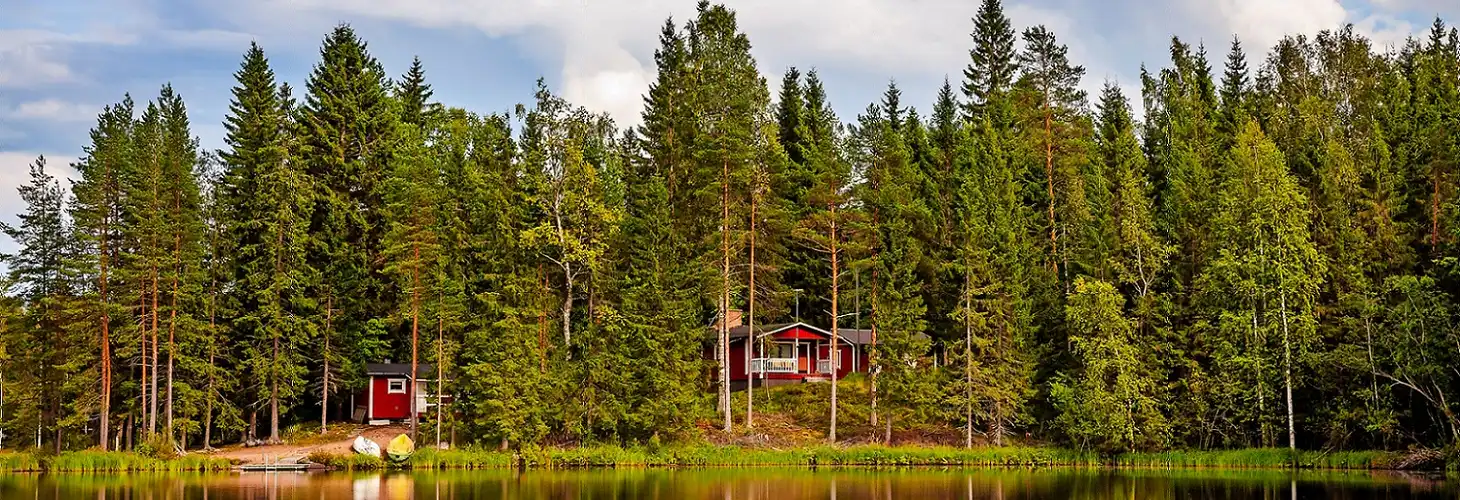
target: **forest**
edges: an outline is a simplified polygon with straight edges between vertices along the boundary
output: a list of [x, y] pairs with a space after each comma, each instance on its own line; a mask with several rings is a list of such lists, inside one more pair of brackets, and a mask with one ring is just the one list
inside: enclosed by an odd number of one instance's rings
[[[443, 411], [411, 422], [412, 430], [446, 429], [457, 443], [502, 447], [695, 440], [707, 428], [740, 429], [723, 376], [728, 331], [718, 319], [742, 309], [751, 325], [789, 321], [798, 300], [802, 320], [834, 331], [850, 311], [875, 331], [872, 422], [957, 428], [967, 445], [1029, 440], [1103, 451], [1236, 448], [1381, 449], [1456, 447], [1460, 431], [1460, 35], [1442, 22], [1395, 49], [1381, 50], [1350, 26], [1286, 39], [1251, 56], [1235, 37], [1218, 63], [1204, 46], [1171, 37], [1170, 58], [1141, 68], [1140, 96], [1127, 96], [1111, 81], [1095, 96], [1080, 89], [1086, 73], [1049, 28], [1013, 26], [998, 0], [984, 0], [970, 26], [969, 63], [921, 109], [903, 101], [895, 83], [862, 110], [835, 112], [814, 68], [763, 76], [731, 8], [702, 1], [692, 19], [664, 22], [639, 125], [628, 127], [556, 96], [544, 83], [511, 113], [477, 113], [436, 103], [421, 60], [394, 78], [348, 24], [324, 36], [317, 61], [300, 88], [281, 81], [259, 43], [246, 48], [237, 71], [221, 151], [201, 150], [182, 96], [166, 85], [145, 101], [125, 95], [100, 113], [67, 183], [40, 157], [20, 193], [28, 208], [3, 229], [19, 249], [4, 257], [6, 293], [0, 307], [0, 423], [6, 447], [131, 449], [168, 443], [191, 449], [250, 440], [277, 441], [292, 424], [349, 420], [367, 361], [433, 364], [453, 398]], [[829, 440], [837, 442], [837, 386], [831, 386]]]

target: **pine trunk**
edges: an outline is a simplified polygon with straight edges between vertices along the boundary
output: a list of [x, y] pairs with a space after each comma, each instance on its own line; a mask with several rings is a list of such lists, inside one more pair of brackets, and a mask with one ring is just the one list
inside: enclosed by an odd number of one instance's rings
[[[282, 318], [272, 318], [272, 355], [270, 375], [270, 395], [269, 399], [271, 418], [271, 425], [269, 442], [276, 444], [282, 442], [279, 427], [279, 379], [278, 366], [280, 362], [280, 331]], [[283, 274], [284, 230], [281, 224], [276, 233], [274, 254], [275, 260], [275, 275], [278, 280]], [[275, 290], [272, 299], [279, 302], [275, 307], [283, 307], [282, 291]]]
[[[98, 282], [101, 311], [100, 321], [101, 331], [100, 345], [101, 383], [100, 418], [100, 449], [107, 452], [109, 445], [110, 403], [111, 395], [112, 375], [110, 346], [109, 315], [107, 305], [108, 270], [107, 265], [107, 241], [104, 236], [100, 238], [99, 255], [99, 275]], [[106, 232], [106, 222], [102, 223], [102, 234]]]
[[408, 391], [409, 397], [409, 405], [411, 438], [413, 442], [418, 442], [418, 409], [416, 404], [417, 390], [416, 383], [418, 372], [418, 346], [419, 332], [418, 328], [420, 297], [420, 265], [421, 267], [419, 244], [415, 244], [413, 248], [413, 258], [416, 263], [413, 273], [412, 306], [412, 355], [411, 370], [409, 379], [411, 386]]
[[[873, 321], [871, 325], [871, 344], [872, 348], [867, 359], [870, 374], [869, 378], [870, 386], [870, 425], [875, 429], [878, 424], [878, 379], [879, 371], [876, 363], [878, 359], [877, 352], [877, 323], [878, 319], [877, 312], [877, 305], [878, 295], [877, 288], [878, 284], [877, 268], [873, 267], [872, 298], [871, 304]], [[874, 255], [873, 259], [874, 265], [878, 256]]]
[[332, 325], [332, 295], [327, 295], [326, 310], [326, 321], [324, 331], [324, 344], [321, 395], [321, 434], [327, 433], [328, 398], [330, 383], [329, 377], [330, 373], [330, 336]]
[[176, 348], [175, 339], [177, 316], [177, 297], [179, 286], [178, 279], [174, 275], [173, 281], [169, 323], [168, 354], [166, 390], [166, 423], [165, 428], [170, 440], [174, 438], [174, 371]]
[[722, 355], [719, 362], [720, 374], [720, 394], [724, 416], [723, 430], [729, 433], [732, 429], [732, 414], [730, 401], [729, 358], [729, 345], [728, 341], [730, 297], [729, 198], [729, 181], [728, 160], [722, 160], [722, 224], [721, 228], [722, 242], [722, 274], [721, 307], [719, 335], [720, 348]]
[[[759, 342], [754, 326], [756, 289], [755, 285], [756, 267], [756, 255], [757, 203], [759, 195], [759, 191], [751, 197], [750, 210], [749, 256], [748, 281], [747, 333], [746, 354], [747, 358], [752, 357]], [[751, 366], [747, 362], [747, 411], [745, 422], [746, 428], [753, 428], [754, 389], [755, 375], [750, 371]]]
[[1048, 204], [1049, 234], [1051, 246], [1051, 265], [1055, 267], [1056, 277], [1059, 273], [1058, 264], [1059, 260], [1058, 252], [1055, 210], [1055, 202], [1053, 168], [1053, 152], [1052, 119], [1048, 98], [1046, 97], [1044, 105], [1045, 150]]
[[964, 313], [965, 325], [965, 415], [966, 419], [965, 436], [965, 448], [973, 448], [973, 383], [972, 360], [973, 356], [972, 347], [972, 296], [971, 263], [965, 260], [965, 285], [964, 289], [965, 309]]
[[832, 365], [831, 372], [831, 394], [830, 425], [828, 438], [831, 443], [836, 443], [837, 437], [838, 380], [836, 375], [838, 364], [838, 349], [837, 340], [839, 335], [838, 330], [839, 276], [838, 235], [836, 204], [832, 204], [830, 208], [831, 219], [830, 226], [830, 248], [832, 289], [831, 312], [831, 359]]
[[151, 270], [152, 283], [151, 308], [151, 364], [152, 377], [150, 381], [150, 387], [151, 397], [148, 409], [148, 437], [155, 435], [157, 422], [159, 401], [158, 383], [160, 369], [159, 354], [159, 338], [160, 322], [159, 305], [160, 285], [158, 272], [154, 264]]
[[443, 292], [438, 291], [438, 307], [437, 311], [438, 321], [438, 334], [436, 362], [437, 372], [437, 385], [435, 397], [436, 409], [435, 434], [437, 449], [441, 448], [442, 408], [442, 403], [441, 399], [444, 394], [444, 320], [443, 313], [444, 301]]

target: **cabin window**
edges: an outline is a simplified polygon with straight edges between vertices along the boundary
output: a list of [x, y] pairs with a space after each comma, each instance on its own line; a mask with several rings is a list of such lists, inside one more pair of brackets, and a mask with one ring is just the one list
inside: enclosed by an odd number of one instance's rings
[[793, 345], [785, 344], [777, 344], [777, 358], [791, 358], [796, 356], [793, 351], [794, 347]]
[[406, 379], [390, 379], [388, 382], [388, 393], [395, 394], [404, 394], [406, 391]]

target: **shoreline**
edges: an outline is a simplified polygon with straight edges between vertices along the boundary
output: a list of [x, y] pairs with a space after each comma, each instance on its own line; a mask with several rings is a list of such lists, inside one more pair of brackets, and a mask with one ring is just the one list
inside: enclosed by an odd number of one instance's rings
[[[604, 446], [573, 448], [535, 448], [516, 452], [468, 448], [453, 450], [420, 449], [404, 463], [390, 463], [380, 458], [355, 454], [313, 453], [306, 459], [342, 471], [405, 470], [549, 469], [743, 467], [951, 467], [974, 468], [1023, 467], [1089, 467], [1186, 470], [1215, 469], [1243, 470], [1418, 471], [1456, 471], [1457, 461], [1413, 463], [1406, 452], [1389, 451], [1291, 452], [1285, 449], [1189, 450], [1111, 455], [1051, 447], [954, 448], [950, 447], [860, 445], [842, 447], [814, 446], [781, 449], [707, 445], [665, 446], [660, 448]], [[133, 452], [80, 451], [45, 457], [23, 452], [0, 453], [0, 472], [188, 472], [237, 470], [244, 463], [200, 453], [169, 459], [152, 458]]]

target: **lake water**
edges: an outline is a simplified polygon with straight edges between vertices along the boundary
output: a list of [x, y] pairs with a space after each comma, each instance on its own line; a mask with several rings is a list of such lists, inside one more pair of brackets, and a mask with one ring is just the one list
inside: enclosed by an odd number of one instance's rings
[[347, 499], [370, 500], [421, 499], [733, 499], [797, 500], [802, 499], [872, 500], [877, 499], [1235, 499], [1460, 499], [1456, 479], [1441, 475], [1384, 473], [1292, 473], [1281, 471], [1183, 471], [1071, 469], [749, 469], [655, 469], [556, 471], [474, 471], [372, 474], [322, 473], [144, 474], [117, 475], [27, 474], [0, 475], [0, 499], [270, 499]]

